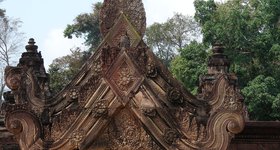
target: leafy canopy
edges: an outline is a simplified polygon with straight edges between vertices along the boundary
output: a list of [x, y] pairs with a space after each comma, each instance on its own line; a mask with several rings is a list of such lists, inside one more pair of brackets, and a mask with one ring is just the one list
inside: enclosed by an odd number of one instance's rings
[[61, 57], [54, 60], [50, 66], [48, 71], [50, 75], [51, 79], [50, 86], [54, 94], [58, 92], [69, 83], [72, 79], [78, 72], [80, 68], [93, 51], [97, 48], [102, 39], [101, 38], [101, 34], [99, 28], [99, 11], [103, 3], [98, 2], [98, 3], [93, 4], [93, 8], [91, 13], [86, 13], [78, 15], [74, 20], [74, 24], [68, 24], [64, 31], [64, 36], [71, 39], [73, 36], [80, 37], [85, 37], [85, 45], [89, 46], [89, 49], [84, 51], [77, 47], [78, 48], [71, 49], [71, 54], [66, 56]]
[[73, 48], [75, 49], [71, 49], [71, 54], [55, 59], [49, 67], [48, 72], [50, 75], [50, 86], [53, 93], [57, 93], [65, 87], [73, 78], [78, 72], [84, 63], [87, 58], [84, 56], [87, 56], [84, 51], [83, 51], [79, 48]]
[[229, 57], [232, 63], [232, 69], [238, 76], [240, 82], [239, 82], [248, 105], [250, 118], [254, 120], [276, 120], [279, 113], [275, 112], [275, 111], [279, 104], [280, 74], [280, 45], [280, 0], [229, 0], [224, 3], [215, 3], [214, 0], [195, 0], [194, 4], [196, 9], [195, 18], [202, 27], [203, 39], [203, 44], [211, 44], [218, 41], [218, 42], [223, 43], [226, 48], [226, 53]]
[[245, 95], [247, 99], [246, 103], [248, 107], [248, 111], [250, 112], [250, 117], [255, 119], [258, 120], [279, 120], [280, 118], [279, 110], [280, 110], [280, 92], [278, 88], [277, 87], [277, 83], [275, 79], [271, 77], [265, 77], [264, 75], [260, 75], [248, 83], [248, 86], [243, 89], [242, 92]]
[[184, 86], [194, 94], [197, 92], [199, 76], [206, 73], [207, 71], [207, 65], [206, 67], [208, 57], [207, 46], [201, 43], [199, 43], [195, 41], [193, 41], [183, 49], [179, 50], [179, 55], [172, 61], [171, 66], [171, 70], [173, 74], [174, 74], [176, 78], [183, 82]]
[[98, 46], [101, 41], [101, 34], [99, 28], [99, 12], [103, 3], [99, 2], [94, 4], [93, 5], [93, 12], [91, 13], [86, 13], [78, 15], [75, 19], [73, 24], [69, 25], [69, 23], [64, 31], [64, 36], [71, 39], [73, 36], [80, 37], [84, 37], [85, 39], [85, 44], [90, 47], [90, 50], [93, 51]]
[[150, 48], [152, 48], [156, 55], [162, 60], [165, 65], [169, 67], [172, 60], [178, 53], [177, 49], [178, 50], [182, 49], [188, 44], [192, 41], [195, 40], [199, 39], [201, 35], [200, 33], [200, 29], [197, 23], [192, 16], [185, 16], [181, 14], [176, 13], [174, 16], [163, 23], [155, 23], [148, 27], [146, 31], [146, 35], [145, 38], [146, 42]]
[[[6, 17], [5, 11], [4, 9], [0, 9], [0, 68], [1, 72], [0, 77], [0, 103], [1, 105], [2, 96], [4, 92], [5, 88], [4, 73], [4, 68], [7, 66], [13, 65], [15, 63], [14, 58], [20, 53], [18, 53], [20, 49], [18, 49], [22, 46], [22, 42], [24, 38], [24, 34], [19, 30], [21, 26], [22, 22], [18, 19], [14, 19], [7, 16]], [[4, 0], [0, 0], [0, 4], [2, 1]]]

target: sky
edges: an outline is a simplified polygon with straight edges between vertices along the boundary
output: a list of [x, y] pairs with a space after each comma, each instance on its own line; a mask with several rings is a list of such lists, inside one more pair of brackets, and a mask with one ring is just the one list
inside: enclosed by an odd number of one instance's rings
[[[83, 45], [84, 39], [80, 38], [68, 39], [63, 37], [63, 30], [66, 28], [67, 24], [72, 24], [76, 16], [82, 13], [90, 13], [92, 10], [91, 5], [97, 2], [102, 2], [102, 0], [5, 0], [0, 4], [0, 8], [7, 10], [6, 11], [6, 15], [14, 19], [20, 19], [22, 22], [22, 26], [20, 29], [20, 31], [25, 33], [25, 40], [22, 44], [26, 45], [29, 38], [34, 38], [39, 48], [38, 50], [41, 51], [45, 63], [45, 67], [48, 68], [48, 65], [51, 64], [54, 59], [60, 57], [70, 54], [70, 49], [76, 46], [84, 47]], [[184, 15], [194, 15], [195, 10], [193, 4], [193, 0], [142, 0], [146, 11], [147, 25], [150, 25], [156, 22], [160, 23], [165, 21], [170, 18], [176, 13], [181, 13]], [[21, 52], [25, 51], [24, 46], [23, 46]]]

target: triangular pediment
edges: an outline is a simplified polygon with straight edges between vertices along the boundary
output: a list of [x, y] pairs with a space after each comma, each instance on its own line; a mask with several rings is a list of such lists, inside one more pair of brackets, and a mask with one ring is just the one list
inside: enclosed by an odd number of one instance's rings
[[215, 52], [209, 62], [209, 73], [201, 78], [200, 92], [197, 97], [188, 92], [171, 74], [168, 70], [143, 41], [146, 24], [145, 12], [141, 0], [105, 0], [100, 13], [100, 26], [103, 40], [92, 56], [88, 59], [74, 79], [56, 96], [49, 98], [48, 76], [44, 70], [41, 54], [37, 50], [34, 39], [30, 39], [27, 51], [23, 54], [18, 67], [8, 67], [5, 72], [7, 85], [13, 90], [5, 96], [9, 99], [3, 106], [6, 113], [6, 125], [9, 130], [14, 133], [22, 149], [27, 150], [34, 149], [96, 149], [126, 149], [130, 150], [163, 149], [171, 150], [176, 149], [184, 150], [199, 149], [226, 149], [232, 135], [241, 131], [244, 125], [243, 114], [244, 113], [242, 99], [237, 88], [235, 75], [227, 73], [225, 69], [229, 67], [227, 58], [222, 54], [223, 50], [221, 46], [214, 46]]
[[[159, 147], [167, 149], [172, 148], [172, 144], [177, 140], [182, 133], [178, 127], [180, 126], [174, 116], [179, 105], [186, 107], [185, 111], [190, 114], [194, 112], [202, 103], [196, 100], [196, 98], [182, 88], [179, 82], [175, 81], [165, 66], [161, 62], [152, 52], [143, 41], [140, 35], [129, 21], [124, 13], [120, 13], [116, 22], [108, 32], [100, 46], [83, 67], [81, 72], [71, 84], [76, 86], [80, 92], [81, 100], [80, 104], [83, 104], [84, 111], [80, 110], [80, 114], [73, 116], [75, 123], [69, 125], [69, 130], [65, 132], [73, 135], [73, 131], [84, 133], [83, 137], [88, 140], [82, 142], [81, 147], [86, 149], [90, 147], [94, 141], [98, 141], [99, 136], [111, 128], [112, 123], [117, 122], [123, 122], [127, 119], [132, 118], [138, 125], [145, 136], [149, 136], [150, 141]], [[126, 114], [122, 112], [126, 112], [129, 117], [118, 117]]]

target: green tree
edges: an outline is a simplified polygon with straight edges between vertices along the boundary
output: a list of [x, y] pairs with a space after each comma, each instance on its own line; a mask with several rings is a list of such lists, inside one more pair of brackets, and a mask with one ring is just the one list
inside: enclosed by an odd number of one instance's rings
[[101, 41], [101, 34], [99, 28], [99, 12], [103, 3], [98, 2], [92, 5], [92, 13], [86, 13], [78, 15], [74, 20], [74, 23], [70, 25], [68, 24], [64, 31], [64, 36], [71, 39], [73, 36], [80, 37], [85, 37], [85, 45], [89, 46], [89, 50], [82, 51], [78, 48], [71, 49], [71, 54], [66, 56], [61, 57], [54, 60], [50, 66], [48, 71], [51, 79], [50, 86], [53, 92], [53, 93], [57, 93], [69, 83], [78, 72], [80, 68], [90, 55], [92, 51], [93, 51], [97, 48]]
[[197, 92], [199, 76], [206, 73], [207, 71], [207, 65], [206, 67], [208, 57], [207, 46], [201, 43], [199, 43], [195, 41], [193, 41], [183, 49], [179, 50], [179, 55], [172, 61], [171, 66], [171, 70], [175, 77], [181, 81], [187, 89], [188, 88], [194, 94], [198, 93]]
[[[240, 85], [242, 89], [251, 88], [258, 78], [259, 76], [270, 77], [275, 80], [275, 88], [279, 93], [280, 85], [279, 83], [280, 79], [279, 73], [280, 73], [279, 53], [280, 49], [279, 45], [280, 43], [280, 0], [229, 0], [224, 3], [215, 3], [214, 0], [195, 0], [194, 5], [195, 3], [196, 12], [195, 17], [201, 26], [203, 35], [203, 44], [211, 44], [218, 41], [218, 42], [223, 43], [226, 48], [225, 52], [229, 57], [232, 63], [232, 69], [238, 76]], [[266, 109], [263, 107], [257, 108], [253, 106], [254, 102], [258, 103], [258, 99], [245, 94], [245, 100], [250, 102], [248, 105], [250, 118], [254, 120], [265, 119], [262, 114]], [[274, 105], [269, 105], [269, 109], [277, 105], [276, 101], [278, 93], [271, 96], [270, 91], [263, 91], [263, 94], [268, 95], [262, 98], [267, 98], [268, 103], [274, 99], [275, 103]], [[268, 116], [277, 116], [275, 113], [269, 112]], [[264, 86], [265, 89], [265, 84], [259, 84], [259, 86]], [[276, 119], [276, 118], [271, 117], [266, 119]]]
[[175, 56], [177, 52], [177, 50], [183, 49], [186, 45], [190, 43], [191, 41], [199, 39], [201, 35], [200, 33], [200, 29], [197, 23], [192, 16], [185, 16], [181, 14], [176, 13], [174, 16], [163, 23], [155, 23], [148, 27], [146, 31], [146, 34], [145, 39], [147, 43], [153, 50], [156, 54], [163, 62], [166, 66], [169, 66], [171, 61]]
[[146, 40], [149, 47], [153, 49], [153, 50], [159, 59], [160, 58], [165, 65], [168, 66], [175, 55], [175, 50], [174, 52], [173, 46], [170, 41], [170, 40], [165, 33], [166, 29], [166, 26], [163, 24], [158, 23], [154, 23], [154, 24], [148, 27], [146, 31]]
[[85, 52], [81, 51], [81, 49], [79, 48], [75, 48], [70, 50], [71, 52], [71, 54], [58, 58], [55, 59], [49, 67], [48, 72], [50, 75], [50, 87], [53, 93], [56, 93], [63, 89], [73, 78], [78, 72], [87, 58], [85, 58]]
[[279, 44], [280, 32], [279, 28], [280, 2], [277, 0], [230, 0], [225, 3], [216, 3], [212, 0], [207, 1], [201, 0], [195, 0], [196, 13], [195, 17], [202, 27], [203, 37], [204, 43], [213, 43], [218, 41], [224, 44], [226, 48], [226, 52], [230, 58], [233, 64], [233, 69], [240, 77], [241, 81], [241, 86], [246, 86], [246, 84], [260, 74], [270, 74], [272, 68], [268, 68], [271, 63], [269, 53], [274, 44]]
[[78, 15], [74, 20], [74, 24], [68, 25], [64, 31], [64, 36], [71, 39], [73, 36], [73, 35], [77, 37], [84, 37], [85, 39], [85, 44], [90, 47], [89, 50], [92, 51], [98, 46], [101, 41], [101, 34], [99, 28], [99, 12], [103, 3], [99, 2], [94, 4], [93, 3], [92, 9], [93, 7], [93, 12], [91, 13], [86, 13]]
[[279, 120], [280, 118], [279, 112], [280, 108], [280, 99], [279, 89], [277, 89], [277, 83], [275, 79], [271, 77], [265, 77], [264, 75], [260, 75], [248, 83], [248, 86], [243, 89], [242, 92], [247, 99], [246, 104], [247, 104], [249, 113], [251, 118], [253, 118], [256, 120]]

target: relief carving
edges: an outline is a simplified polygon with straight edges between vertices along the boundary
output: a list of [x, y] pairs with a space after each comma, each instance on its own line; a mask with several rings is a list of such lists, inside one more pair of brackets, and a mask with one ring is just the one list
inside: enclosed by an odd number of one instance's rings
[[168, 95], [168, 99], [171, 103], [175, 105], [179, 105], [184, 103], [184, 99], [181, 94], [177, 89], [176, 89], [173, 88], [169, 90]]
[[193, 144], [196, 144], [201, 142], [205, 138], [206, 134], [206, 126], [198, 123], [196, 119], [195, 120], [195, 115], [187, 110], [181, 109], [180, 110], [176, 112], [177, 120], [179, 122], [181, 131], [184, 133], [187, 139], [187, 141]]
[[[148, 49], [147, 45], [142, 41], [141, 41], [137, 47], [128, 49], [128, 51], [132, 58], [136, 61], [137, 61], [136, 66], [137, 64], [138, 69], [141, 70], [142, 73], [145, 74], [148, 72], [146, 71], [150, 68], [144, 67], [142, 66], [147, 66], [149, 57], [147, 53]], [[152, 61], [151, 59], [150, 61]]]
[[70, 141], [72, 146], [76, 148], [74, 149], [79, 149], [80, 147], [80, 143], [84, 137], [85, 134], [83, 130], [77, 130], [73, 132], [71, 136]]
[[119, 88], [123, 91], [127, 91], [130, 87], [132, 82], [136, 79], [133, 78], [135, 78], [132, 74], [131, 70], [126, 66], [128, 65], [125, 65], [121, 68], [120, 69], [117, 74], [117, 77], [115, 79]]
[[114, 118], [109, 125], [109, 127], [104, 131], [102, 136], [97, 140], [91, 148], [92, 149], [96, 149], [100, 148], [112, 150], [132, 150], [130, 149], [137, 150], [159, 150], [161, 149], [157, 144], [153, 142], [152, 138], [146, 132], [142, 127], [140, 122], [139, 122], [133, 117], [129, 111], [124, 109]]
[[105, 100], [101, 100], [95, 103], [92, 111], [93, 115], [93, 117], [97, 118], [102, 116], [106, 117], [106, 116], [108, 112], [108, 107]]
[[144, 107], [146, 108], [142, 108], [143, 114], [145, 114], [147, 116], [151, 117], [155, 117], [157, 114], [156, 110], [154, 108], [150, 108]]
[[105, 71], [109, 69], [109, 68], [115, 60], [117, 57], [120, 51], [121, 50], [117, 47], [110, 47], [109, 45], [105, 44], [105, 45], [102, 49], [101, 55], [102, 63], [102, 69]]
[[99, 76], [94, 75], [90, 77], [85, 79], [85, 82], [82, 86], [81, 84], [80, 93], [80, 97], [79, 102], [82, 104], [84, 104], [87, 99], [92, 95], [97, 88], [101, 81], [101, 77]]
[[21, 79], [21, 69], [16, 67], [7, 67], [5, 70], [6, 73], [5, 78], [6, 85], [12, 90], [17, 90], [19, 88]]
[[165, 141], [169, 144], [174, 144], [179, 137], [179, 135], [176, 130], [172, 129], [166, 129], [164, 132], [164, 137]]
[[238, 110], [242, 110], [243, 108], [243, 103], [242, 105], [243, 97], [239, 92], [239, 90], [237, 90], [233, 87], [228, 86], [226, 90], [224, 103], [223, 105], [226, 110], [231, 110], [233, 111]]
[[155, 78], [158, 74], [157, 69], [155, 64], [156, 63], [150, 60], [147, 65], [146, 67], [147, 71], [147, 76], [153, 78]]
[[60, 140], [60, 139], [62, 135], [65, 131], [65, 130], [70, 128], [73, 123], [77, 118], [79, 115], [81, 111], [82, 110], [78, 108], [76, 109], [66, 109], [61, 112], [58, 114], [52, 117], [52, 122], [51, 135], [53, 140], [56, 141]]
[[102, 66], [100, 61], [95, 61], [97, 62], [94, 62], [92, 67], [93, 69], [92, 75], [95, 76], [101, 75], [100, 74], [102, 71]]
[[[135, 66], [131, 59], [130, 59], [128, 54], [124, 51], [123, 50], [123, 54], [118, 57], [115, 63], [111, 66], [111, 70], [107, 72], [107, 77], [108, 83], [110, 83], [112, 87], [119, 95], [123, 95], [125, 96], [129, 95], [132, 91], [138, 88], [142, 80], [142, 76], [140, 76], [140, 74], [136, 68], [135, 70]], [[126, 98], [120, 98], [126, 101], [124, 102], [126, 103], [128, 99]]]
[[221, 44], [214, 44], [213, 49], [213, 55], [209, 58], [207, 74], [201, 77], [199, 91], [197, 96], [191, 94], [174, 78], [168, 70], [155, 56], [143, 41], [143, 37], [146, 26], [145, 12], [141, 0], [105, 0], [100, 13], [100, 28], [104, 39], [100, 46], [81, 69], [81, 71], [73, 81], [57, 95], [50, 95], [49, 78], [43, 66], [43, 60], [33, 39], [30, 40], [17, 67], [8, 67], [5, 71], [5, 82], [11, 90], [4, 95], [6, 100], [2, 107], [4, 114], [7, 129], [14, 134], [22, 150], [37, 149], [84, 149], [137, 150], [186, 149], [205, 149], [221, 150], [226, 149], [233, 135], [241, 132], [244, 126], [244, 110], [243, 99], [237, 86], [237, 77], [229, 72], [229, 60], [223, 53], [223, 48]]
[[77, 99], [79, 97], [79, 93], [77, 89], [74, 88], [70, 90], [69, 93], [69, 97], [73, 100]]
[[100, 15], [100, 24], [101, 32], [105, 37], [109, 32], [110, 30], [117, 21], [116, 21], [121, 13], [123, 13], [127, 16], [130, 21], [130, 23], [134, 26], [137, 31], [137, 32], [143, 36], [146, 29], [146, 18], [144, 9], [143, 4], [141, 0], [107, 0], [104, 4], [101, 10]]

